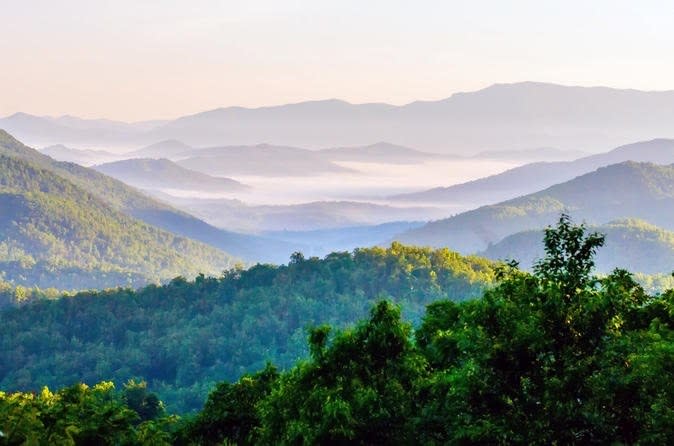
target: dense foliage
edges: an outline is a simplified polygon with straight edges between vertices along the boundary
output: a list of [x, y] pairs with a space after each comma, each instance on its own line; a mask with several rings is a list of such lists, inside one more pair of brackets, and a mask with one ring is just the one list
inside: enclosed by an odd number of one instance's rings
[[102, 288], [121, 285], [138, 286], [154, 281], [171, 278], [181, 274], [193, 276], [200, 272], [217, 272], [233, 265], [233, 259], [217, 249], [183, 238], [136, 220], [118, 211], [72, 182], [35, 162], [18, 157], [8, 156], [0, 154], [0, 280], [22, 285], [71, 289]]
[[501, 269], [499, 285], [486, 291], [483, 298], [459, 303], [445, 300], [430, 304], [420, 327], [414, 334], [396, 307], [384, 301], [375, 306], [368, 321], [330, 337], [329, 329], [321, 326], [310, 333], [311, 358], [279, 376], [273, 384], [268, 384], [270, 372], [245, 377], [233, 384], [222, 384], [210, 397], [205, 409], [182, 429], [176, 441], [181, 444], [220, 444], [223, 440], [244, 444], [671, 444], [674, 440], [674, 370], [674, 292], [649, 297], [627, 272], [619, 269], [601, 280], [590, 275], [595, 250], [603, 244], [603, 237], [571, 224], [564, 216], [556, 227], [546, 230], [546, 257], [538, 263], [533, 274], [522, 272], [512, 266]]
[[323, 259], [307, 258], [295, 253], [288, 266], [257, 265], [247, 270], [232, 269], [219, 278], [199, 277], [193, 282], [178, 278], [163, 286], [149, 286], [138, 291], [127, 289], [83, 293], [55, 300], [40, 300], [0, 313], [0, 358], [0, 389], [35, 390], [44, 385], [59, 387], [82, 381], [92, 384], [102, 380], [113, 380], [117, 385], [132, 377], [144, 378], [172, 410], [183, 411], [199, 408], [216, 381], [238, 379], [243, 373], [259, 370], [270, 360], [282, 367], [288, 367], [307, 353], [305, 339], [307, 326], [327, 323], [340, 328], [366, 317], [369, 308], [381, 298], [389, 298], [401, 305], [407, 318], [418, 322], [426, 304], [439, 299], [461, 300], [478, 297], [494, 277], [494, 264], [482, 258], [464, 257], [445, 249], [433, 250], [393, 244], [390, 248], [359, 249], [352, 253], [334, 253]]
[[[180, 273], [195, 274], [199, 271], [213, 271], [216, 264], [223, 268], [228, 265], [226, 256], [216, 250], [133, 220], [106, 207], [95, 198], [68, 182], [20, 161], [0, 156], [0, 229], [3, 279], [17, 283], [44, 286], [56, 286], [64, 288], [92, 287], [103, 282], [106, 273], [114, 277], [122, 275], [130, 279], [119, 283], [133, 283], [171, 277]], [[68, 267], [84, 270], [80, 278], [84, 283], [73, 281], [67, 273]], [[39, 274], [50, 266], [52, 274]], [[65, 269], [63, 277], [57, 273]]]
[[[58, 442], [73, 444], [155, 444], [198, 445], [245, 444], [671, 444], [674, 440], [674, 369], [674, 291], [649, 297], [624, 269], [599, 279], [591, 274], [595, 252], [604, 242], [603, 236], [574, 225], [564, 215], [556, 227], [545, 232], [546, 255], [536, 265], [532, 274], [518, 270], [515, 263], [498, 267], [498, 285], [485, 290], [482, 298], [462, 301], [438, 300], [429, 305], [417, 330], [403, 320], [399, 306], [383, 300], [374, 305], [368, 318], [352, 328], [334, 330], [328, 325], [315, 325], [309, 332], [309, 357], [283, 372], [269, 364], [233, 382], [220, 382], [198, 414], [181, 419], [166, 416], [161, 403], [142, 382], [130, 381], [117, 393], [107, 381], [92, 387], [75, 385], [56, 392], [0, 394], [0, 442], [7, 444], [44, 444]], [[308, 275], [307, 261], [297, 256], [284, 273]], [[401, 278], [389, 277], [399, 290], [408, 290]], [[394, 260], [371, 252], [362, 252], [365, 257]], [[429, 252], [393, 246], [409, 253]]]
[[0, 393], [0, 444], [15, 445], [157, 445], [170, 445], [172, 433], [176, 429], [178, 418], [165, 415], [160, 401], [146, 389], [145, 383], [131, 381], [125, 384], [122, 392], [116, 392], [112, 382], [101, 382], [92, 387], [82, 384], [76, 384], [53, 393], [46, 386], [38, 393]]

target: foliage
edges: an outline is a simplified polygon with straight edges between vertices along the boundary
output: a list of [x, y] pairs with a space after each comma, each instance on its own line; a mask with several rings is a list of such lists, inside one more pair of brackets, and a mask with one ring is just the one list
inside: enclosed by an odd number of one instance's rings
[[130, 407], [124, 404], [122, 396], [114, 390], [114, 385], [110, 382], [102, 382], [92, 387], [82, 384], [78, 384], [64, 388], [53, 394], [46, 386], [38, 394], [17, 392], [8, 394], [0, 392], [0, 444], [7, 445], [33, 444], [86, 445], [134, 445], [138, 444], [169, 445], [178, 420], [174, 417], [154, 418], [144, 419]]
[[306, 327], [328, 323], [338, 328], [354, 323], [367, 315], [369, 308], [383, 296], [400, 303], [407, 319], [418, 322], [426, 304], [438, 299], [459, 300], [478, 297], [493, 279], [493, 264], [483, 259], [462, 256], [447, 250], [433, 250], [393, 244], [390, 248], [359, 249], [352, 253], [333, 253], [323, 259], [305, 258], [298, 253], [287, 266], [257, 265], [247, 270], [231, 269], [218, 278], [199, 276], [192, 283], [178, 277], [164, 286], [149, 286], [138, 291], [126, 289], [82, 293], [54, 300], [40, 300], [0, 313], [0, 358], [0, 388], [35, 390], [41, 386], [62, 387], [81, 380], [90, 384], [109, 379], [120, 385], [132, 378], [145, 379], [152, 390], [158, 393], [169, 409], [181, 412], [198, 409], [217, 381], [238, 379], [243, 373], [261, 370], [269, 360], [284, 369], [308, 354], [305, 342]]
[[[156, 399], [149, 398], [144, 383], [129, 381], [121, 397], [110, 393], [112, 383], [103, 383], [91, 389], [83, 385], [71, 386], [56, 393], [0, 395], [0, 429], [14, 439], [8, 444], [38, 442], [118, 444], [171, 441], [178, 445], [257, 444], [670, 444], [674, 442], [674, 313], [674, 289], [652, 297], [623, 269], [602, 278], [591, 276], [593, 256], [603, 239], [562, 216], [556, 227], [546, 229], [546, 255], [532, 274], [518, 270], [515, 263], [498, 266], [498, 285], [485, 289], [481, 299], [437, 300], [430, 304], [416, 332], [402, 317], [400, 308], [386, 300], [375, 303], [368, 319], [351, 328], [337, 329], [317, 324], [309, 333], [309, 357], [283, 372], [268, 364], [260, 372], [217, 385], [201, 412], [178, 424], [158, 409], [141, 422], [145, 407], [162, 408]], [[193, 284], [178, 280], [172, 286], [240, 289], [256, 284], [279, 285], [279, 281], [307, 294], [318, 285], [327, 268], [336, 287], [337, 276], [332, 261], [370, 263], [373, 256], [391, 266], [380, 286], [392, 282], [410, 298], [424, 282], [426, 289], [443, 275], [420, 271], [400, 258], [423, 260], [435, 252], [393, 245], [381, 258], [374, 249], [317, 261], [295, 254], [289, 266], [281, 268], [257, 267], [248, 272], [231, 271], [221, 280], [201, 278]], [[354, 292], [352, 279], [343, 283], [345, 294]], [[368, 276], [376, 279], [382, 270], [374, 270]], [[56, 302], [77, 302], [81, 297]], [[348, 270], [353, 280], [357, 270]]]
[[180, 274], [193, 276], [200, 272], [214, 273], [233, 265], [232, 259], [214, 248], [177, 236], [124, 215], [70, 181], [28, 161], [0, 154], [0, 280], [26, 286], [53, 287], [65, 289], [120, 286], [140, 286], [152, 281], [167, 280]]
[[[258, 444], [630, 444], [671, 444], [674, 438], [674, 391], [670, 384], [674, 374], [674, 291], [651, 297], [622, 269], [600, 280], [590, 275], [594, 249], [601, 244], [601, 236], [590, 234], [564, 216], [555, 228], [548, 228], [547, 255], [533, 275], [505, 265], [500, 271], [501, 283], [486, 291], [482, 299], [461, 302], [439, 301], [431, 304], [412, 342], [409, 326], [399, 318], [397, 310], [388, 303], [378, 303], [368, 321], [331, 337], [325, 327], [311, 333], [312, 357], [279, 376], [270, 393], [257, 403], [257, 427], [247, 441]], [[199, 416], [208, 416], [208, 407]]]

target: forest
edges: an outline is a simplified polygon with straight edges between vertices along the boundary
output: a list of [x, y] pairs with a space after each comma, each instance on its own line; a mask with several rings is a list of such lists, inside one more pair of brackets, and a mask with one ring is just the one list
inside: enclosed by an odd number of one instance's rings
[[[346, 444], [671, 444], [674, 440], [674, 390], [672, 386], [674, 355], [674, 290], [649, 296], [625, 269], [598, 278], [593, 272], [595, 254], [604, 243], [604, 237], [562, 216], [556, 226], [547, 228], [544, 235], [545, 256], [527, 273], [512, 262], [485, 267], [493, 282], [461, 300], [451, 298], [459, 293], [422, 290], [426, 307], [418, 320], [408, 308], [417, 291], [416, 280], [441, 283], [447, 278], [428, 267], [415, 275], [412, 261], [401, 268], [376, 269], [358, 285], [371, 284], [371, 298], [351, 299], [370, 308], [369, 315], [356, 325], [318, 324], [308, 329], [307, 354], [289, 366], [267, 363], [234, 380], [221, 378], [199, 412], [177, 417], [170, 412], [143, 380], [130, 380], [117, 385], [107, 380], [93, 385], [71, 384], [55, 392], [49, 390], [0, 393], [0, 427], [2, 444]], [[322, 295], [319, 265], [329, 264], [297, 256], [282, 274], [273, 268], [258, 267], [233, 279], [199, 279], [193, 285], [178, 280], [163, 289], [167, 292], [184, 287], [243, 287], [266, 281], [292, 283], [298, 276], [313, 272], [314, 280], [306, 283], [309, 291]], [[23, 307], [27, 318], [70, 317], [75, 332], [99, 328], [78, 326], [70, 306], [85, 302], [77, 311], [106, 300], [103, 294], [29, 303]], [[346, 274], [340, 283], [333, 274], [330, 286], [342, 286], [343, 294], [329, 295], [326, 301], [340, 300], [353, 291], [354, 281]], [[341, 256], [346, 265], [362, 254], [372, 262], [404, 257], [367, 252]], [[22, 341], [36, 358], [45, 347], [34, 339]], [[3, 326], [21, 318], [11, 311], [3, 314]], [[421, 252], [433, 257], [433, 252], [393, 246], [390, 251]], [[208, 300], [193, 294], [190, 298], [208, 309]], [[29, 322], [15, 323], [10, 330], [16, 333]], [[143, 292], [126, 298], [142, 301]], [[386, 270], [386, 278], [377, 275]]]
[[464, 257], [446, 249], [435, 250], [404, 246], [396, 243], [387, 248], [358, 249], [352, 253], [334, 253], [323, 259], [307, 258], [297, 252], [286, 266], [259, 265], [246, 269], [230, 269], [218, 278], [199, 276], [193, 282], [177, 277], [164, 286], [151, 285], [137, 291], [130, 289], [84, 292], [57, 299], [52, 299], [54, 291], [6, 287], [5, 293], [0, 287], [0, 299], [10, 304], [0, 315], [0, 355], [7, 360], [0, 361], [0, 389], [37, 390], [42, 386], [63, 387], [80, 380], [91, 385], [104, 380], [120, 385], [130, 378], [145, 379], [150, 388], [158, 393], [169, 409], [180, 413], [198, 410], [216, 381], [237, 379], [244, 373], [262, 369], [268, 360], [285, 368], [307, 355], [306, 330], [312, 325], [328, 324], [341, 328], [367, 317], [369, 309], [382, 298], [400, 304], [408, 321], [419, 321], [426, 305], [438, 299], [463, 300], [478, 297], [494, 278], [496, 263], [477, 257]]

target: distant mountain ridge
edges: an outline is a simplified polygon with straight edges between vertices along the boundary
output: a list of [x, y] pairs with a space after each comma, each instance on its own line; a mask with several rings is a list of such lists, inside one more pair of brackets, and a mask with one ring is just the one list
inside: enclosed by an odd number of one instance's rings
[[202, 199], [173, 197], [157, 194], [161, 198], [217, 227], [234, 229], [242, 232], [299, 231], [326, 230], [368, 225], [378, 225], [395, 221], [411, 221], [423, 214], [438, 218], [445, 215], [445, 211], [438, 208], [408, 207], [396, 207], [366, 202], [348, 201], [315, 201], [298, 204], [282, 205], [249, 205], [238, 200], [226, 199]]
[[420, 151], [410, 148], [386, 142], [379, 142], [368, 146], [345, 147], [323, 149], [317, 152], [329, 161], [366, 162], [396, 164], [412, 164], [446, 158], [440, 155]]
[[216, 176], [247, 175], [284, 177], [285, 176], [312, 176], [325, 173], [344, 173], [353, 172], [353, 170], [340, 166], [322, 157], [319, 152], [292, 147], [263, 144], [252, 146], [236, 146], [214, 147], [192, 150], [188, 152], [188, 157], [176, 162], [183, 167]]
[[227, 178], [214, 177], [195, 171], [184, 168], [167, 159], [159, 159], [137, 158], [102, 164], [92, 167], [96, 170], [130, 185], [143, 189], [176, 189], [217, 192], [231, 192], [244, 190], [248, 187], [237, 181]]
[[89, 142], [134, 146], [172, 139], [178, 140], [192, 146], [252, 145], [267, 141], [276, 145], [319, 148], [358, 146], [384, 140], [430, 152], [461, 155], [472, 155], [485, 150], [518, 150], [524, 147], [553, 147], [597, 152], [638, 140], [656, 137], [673, 137], [674, 91], [653, 92], [595, 87], [566, 86], [536, 82], [523, 82], [511, 84], [498, 84], [473, 92], [457, 93], [445, 99], [434, 101], [419, 101], [401, 106], [385, 104], [353, 104], [338, 100], [315, 101], [259, 108], [229, 107], [207, 111], [165, 122], [127, 125], [92, 123], [85, 128], [47, 118], [19, 114], [0, 119], [0, 126], [33, 144], [77, 144]]
[[69, 162], [79, 164], [86, 167], [104, 162], [109, 162], [118, 159], [119, 155], [114, 154], [110, 152], [99, 150], [84, 150], [67, 147], [61, 144], [57, 144], [40, 149], [40, 152], [58, 161]]
[[173, 159], [173, 157], [179, 156], [188, 152], [194, 148], [178, 140], [164, 140], [125, 154], [126, 157], [153, 158], [166, 158]]
[[600, 167], [627, 161], [648, 162], [664, 165], [674, 163], [674, 139], [656, 139], [634, 143], [616, 148], [606, 153], [587, 156], [573, 161], [555, 162], [536, 162], [513, 168], [498, 174], [472, 181], [447, 187], [440, 187], [421, 192], [402, 194], [390, 197], [393, 201], [422, 203], [460, 203], [489, 204], [494, 203], [537, 191], [568, 180], [592, 171]]
[[485, 206], [445, 219], [431, 222], [421, 227], [398, 235], [395, 239], [406, 243], [435, 246], [445, 246], [458, 251], [473, 253], [485, 250], [491, 244], [498, 242], [508, 235], [531, 229], [539, 229], [553, 223], [561, 212], [567, 212], [577, 220], [585, 220], [594, 225], [621, 218], [640, 218], [668, 230], [674, 230], [674, 213], [662, 211], [674, 207], [674, 165], [662, 166], [646, 163], [625, 162], [608, 166], [538, 192], [495, 204]]
[[472, 157], [478, 159], [507, 160], [514, 161], [519, 160], [529, 162], [539, 162], [548, 161], [552, 162], [559, 161], [570, 161], [588, 156], [588, 153], [578, 150], [564, 150], [548, 147], [541, 147], [541, 148], [514, 150], [501, 150], [483, 151]]

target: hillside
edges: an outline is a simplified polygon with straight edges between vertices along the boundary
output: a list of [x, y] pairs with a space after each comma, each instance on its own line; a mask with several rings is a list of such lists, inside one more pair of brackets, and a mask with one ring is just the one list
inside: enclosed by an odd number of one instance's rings
[[232, 179], [214, 177], [198, 172], [184, 168], [167, 159], [157, 159], [139, 158], [119, 161], [102, 164], [92, 167], [98, 171], [132, 186], [143, 189], [177, 189], [213, 192], [229, 192], [245, 190], [246, 186]]
[[100, 288], [123, 285], [138, 286], [147, 282], [171, 278], [177, 275], [193, 276], [201, 272], [214, 274], [233, 264], [234, 260], [216, 249], [169, 233], [143, 223], [120, 213], [71, 182], [31, 163], [21, 159], [0, 155], [0, 246], [1, 280], [23, 285], [66, 289], [95, 287]]
[[605, 167], [536, 193], [469, 211], [447, 219], [431, 222], [420, 228], [403, 233], [394, 238], [405, 243], [435, 246], [447, 246], [461, 252], [478, 252], [507, 236], [521, 231], [542, 228], [552, 223], [561, 212], [568, 212], [577, 220], [584, 220], [592, 224], [599, 224], [619, 218], [636, 218], [643, 219], [668, 230], [674, 230], [674, 213], [662, 211], [674, 205], [674, 166], [661, 166], [645, 163], [626, 162]]
[[282, 242], [260, 237], [237, 233], [216, 228], [186, 213], [177, 210], [167, 204], [156, 200], [121, 182], [94, 170], [73, 163], [57, 162], [33, 149], [26, 146], [4, 131], [0, 130], [0, 153], [32, 162], [38, 166], [72, 182], [116, 210], [122, 213], [178, 235], [203, 242], [249, 262], [272, 262], [277, 263], [286, 261], [291, 253], [299, 247]]
[[625, 90], [602, 87], [589, 88], [534, 82], [522, 82], [511, 84], [497, 84], [475, 91], [454, 94], [448, 98], [435, 101], [418, 101], [400, 106], [378, 103], [354, 104], [339, 100], [325, 100], [256, 108], [230, 107], [205, 111], [166, 122], [131, 124], [78, 120], [76, 126], [71, 122], [21, 114], [0, 119], [0, 126], [32, 144], [43, 146], [58, 143], [93, 147], [121, 145], [135, 147], [173, 139], [194, 147], [216, 146], [225, 143], [235, 145], [253, 145], [265, 142], [287, 146], [321, 148], [360, 146], [383, 140], [424, 151], [465, 156], [488, 150], [520, 150], [524, 147], [556, 147], [561, 149], [603, 151], [626, 143], [655, 137], [674, 137], [670, 119], [674, 111], [674, 92]]
[[351, 171], [323, 158], [318, 152], [292, 147], [259, 144], [254, 146], [236, 146], [214, 147], [189, 151], [189, 157], [178, 161], [181, 166], [211, 175], [222, 176], [247, 175], [281, 177], [290, 176], [311, 176], [326, 173], [342, 173]]
[[[644, 221], [627, 219], [614, 221], [604, 225], [589, 227], [590, 230], [604, 234], [606, 238], [605, 245], [596, 257], [596, 267], [598, 272], [609, 273], [616, 268], [630, 269], [630, 271], [648, 274], [668, 274], [674, 271], [674, 232], [661, 229]], [[533, 230], [513, 234], [490, 246], [479, 255], [496, 260], [514, 259], [518, 260], [523, 268], [530, 269], [535, 260], [545, 257], [541, 241], [543, 237], [543, 230]]]
[[494, 277], [493, 263], [481, 258], [463, 257], [447, 250], [431, 250], [394, 244], [389, 248], [358, 249], [352, 253], [333, 253], [323, 259], [294, 256], [288, 266], [258, 265], [247, 270], [231, 270], [219, 278], [198, 278], [193, 282], [177, 279], [162, 287], [150, 286], [139, 291], [119, 290], [81, 294], [68, 298], [37, 302], [14, 309], [3, 310], [0, 328], [0, 389], [37, 389], [44, 385], [63, 386], [78, 381], [94, 383], [107, 378], [122, 384], [132, 377], [143, 377], [174, 410], [198, 409], [216, 381], [237, 379], [242, 373], [257, 371], [270, 359], [285, 368], [307, 354], [305, 341], [307, 327], [328, 323], [341, 327], [363, 318], [375, 302], [385, 295], [402, 305], [406, 317], [418, 321], [426, 304], [441, 298], [457, 301], [479, 296]]
[[460, 203], [477, 205], [490, 204], [531, 193], [571, 179], [575, 177], [592, 171], [598, 168], [627, 161], [648, 162], [665, 165], [674, 163], [674, 139], [656, 139], [621, 146], [606, 153], [583, 157], [573, 161], [559, 162], [536, 162], [513, 168], [499, 174], [472, 181], [447, 187], [441, 187], [419, 192], [399, 195], [390, 198], [394, 201], [424, 203]]

